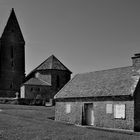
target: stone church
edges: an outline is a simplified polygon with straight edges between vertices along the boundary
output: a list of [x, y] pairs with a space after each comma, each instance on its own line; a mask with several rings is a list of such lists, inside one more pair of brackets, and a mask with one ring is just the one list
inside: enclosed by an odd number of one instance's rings
[[50, 102], [54, 97], [59, 90], [70, 80], [72, 72], [65, 66], [53, 55], [52, 55], [49, 57], [42, 63], [32, 71], [26, 76], [25, 81], [21, 86], [20, 98], [27, 99], [25, 100], [29, 102], [34, 102], [35, 100], [39, 100], [44, 102]]
[[16, 93], [21, 93], [17, 96], [23, 99], [35, 99], [40, 97], [42, 99], [52, 99], [57, 92], [70, 80], [72, 72], [67, 68], [53, 55], [51, 56], [37, 67], [33, 70], [25, 77], [25, 43], [19, 24], [15, 14], [14, 9], [12, 9], [12, 10], [7, 23], [0, 39], [0, 97], [13, 98], [17, 97]]
[[12, 9], [10, 16], [0, 39], [0, 97], [14, 97], [16, 96], [15, 93], [20, 91], [20, 86], [23, 82], [25, 77], [25, 43], [20, 27], [15, 14], [14, 9]]

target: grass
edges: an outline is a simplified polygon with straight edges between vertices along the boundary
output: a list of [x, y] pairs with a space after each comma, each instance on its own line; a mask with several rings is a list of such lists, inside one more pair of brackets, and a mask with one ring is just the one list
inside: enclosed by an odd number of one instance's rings
[[0, 115], [0, 140], [52, 140], [139, 140], [140, 136], [124, 134], [120, 133], [111, 132], [92, 129], [89, 129], [68, 124], [60, 122], [56, 122], [53, 120], [54, 116], [54, 107], [33, 106], [12, 105], [4, 104], [0, 104], [0, 110], [1, 108]]

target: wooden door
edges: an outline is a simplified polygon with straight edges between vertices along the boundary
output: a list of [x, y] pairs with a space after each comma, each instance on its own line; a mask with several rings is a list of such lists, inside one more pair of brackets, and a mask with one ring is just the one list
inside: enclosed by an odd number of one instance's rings
[[85, 112], [84, 110], [85, 114], [85, 124], [88, 125], [94, 125], [94, 116], [93, 103], [87, 103], [89, 104], [85, 104]]

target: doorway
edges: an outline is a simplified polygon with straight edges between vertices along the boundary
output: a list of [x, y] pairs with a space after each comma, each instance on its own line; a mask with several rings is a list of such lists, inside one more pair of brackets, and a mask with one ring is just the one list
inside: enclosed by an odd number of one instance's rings
[[93, 103], [86, 103], [84, 104], [83, 113], [83, 124], [85, 125], [89, 125], [93, 126], [94, 124], [94, 119], [95, 121], [94, 114]]

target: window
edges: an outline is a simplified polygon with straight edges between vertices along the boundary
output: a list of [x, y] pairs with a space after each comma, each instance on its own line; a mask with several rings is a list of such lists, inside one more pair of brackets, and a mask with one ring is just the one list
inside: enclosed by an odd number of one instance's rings
[[14, 88], [13, 87], [13, 83], [10, 84], [10, 89]]
[[59, 88], [60, 84], [60, 80], [58, 75], [57, 77], [57, 88]]
[[33, 88], [31, 88], [30, 91], [33, 91]]
[[69, 103], [67, 104], [66, 105], [66, 113], [70, 113], [71, 111], [71, 104]]
[[106, 112], [107, 114], [111, 114], [112, 112], [112, 104], [106, 104]]
[[118, 104], [114, 105], [114, 118], [121, 119], [125, 119], [125, 104]]
[[36, 78], [39, 78], [39, 74], [40, 75], [38, 71], [35, 75]]

